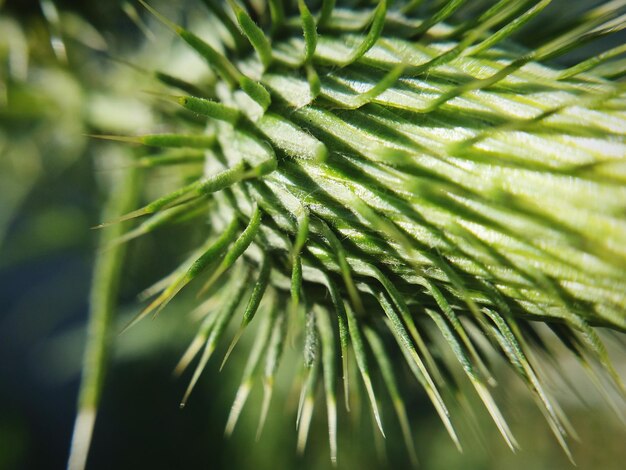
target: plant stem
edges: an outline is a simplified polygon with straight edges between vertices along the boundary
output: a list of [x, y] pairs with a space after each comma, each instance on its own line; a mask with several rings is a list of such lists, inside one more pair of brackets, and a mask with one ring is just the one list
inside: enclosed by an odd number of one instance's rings
[[[96, 256], [94, 267], [90, 296], [90, 307], [86, 346], [84, 351], [81, 381], [80, 385], [76, 416], [67, 470], [83, 470], [86, 464], [94, 427], [110, 350], [111, 338], [111, 327], [116, 305], [120, 276], [126, 244], [112, 244], [115, 240], [124, 234], [128, 227], [128, 222], [110, 225], [101, 230], [99, 241], [100, 250]], [[130, 211], [137, 203], [138, 172], [136, 168], [129, 167], [114, 177], [109, 196], [103, 211], [104, 221], [112, 220]]]

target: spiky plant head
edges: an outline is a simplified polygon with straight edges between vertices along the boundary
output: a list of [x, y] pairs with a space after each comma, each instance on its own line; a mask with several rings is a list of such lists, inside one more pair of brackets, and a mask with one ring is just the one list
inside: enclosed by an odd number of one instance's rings
[[[198, 286], [200, 327], [176, 369], [181, 373], [199, 355], [183, 406], [232, 322], [239, 324], [226, 354], [244, 354], [236, 344], [249, 325], [259, 324], [226, 429], [232, 432], [255, 379], [265, 384], [260, 429], [270, 407], [274, 378], [283, 355], [301, 354], [301, 388], [297, 417], [299, 451], [305, 448], [319, 382], [323, 383], [332, 461], [336, 461], [337, 415], [362, 388], [382, 434], [379, 398], [388, 391], [412, 457], [412, 437], [405, 405], [409, 400], [403, 369], [422, 387], [455, 444], [461, 447], [449, 407], [462, 370], [511, 449], [518, 445], [491, 391], [495, 385], [490, 358], [501, 355], [534, 395], [558, 441], [567, 453], [568, 422], [545, 386], [535, 353], [551, 352], [551, 341], [560, 341], [583, 364], [600, 363], [623, 394], [624, 388], [609, 360], [595, 327], [626, 329], [626, 100], [623, 82], [623, 44], [564, 68], [556, 65], [556, 58], [624, 28], [622, 2], [603, 3], [545, 25], [531, 47], [516, 41], [552, 2], [548, 0], [347, 2], [322, 1], [206, 2], [209, 28], [197, 35], [143, 4], [206, 61], [213, 79], [195, 84], [183, 73], [153, 75], [172, 90], [160, 97], [175, 132], [114, 138], [167, 149], [141, 159], [142, 166], [186, 170], [189, 182], [119, 219], [146, 218], [118, 241], [126, 241], [183, 218], [199, 215], [211, 221], [207, 239], [179, 268], [150, 291], [157, 296], [130, 324], [162, 309], [180, 291]], [[350, 369], [358, 370], [360, 381], [349, 383]]]

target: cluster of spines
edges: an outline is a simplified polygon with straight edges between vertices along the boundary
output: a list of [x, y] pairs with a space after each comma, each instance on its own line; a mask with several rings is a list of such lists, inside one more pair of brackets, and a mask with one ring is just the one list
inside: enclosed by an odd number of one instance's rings
[[[306, 376], [298, 409], [299, 449], [304, 450], [320, 368], [326, 394], [332, 460], [336, 460], [335, 335], [339, 337], [346, 402], [348, 398], [348, 349], [351, 345], [378, 427], [383, 428], [370, 375], [366, 343], [380, 369], [413, 457], [407, 416], [380, 332], [390, 330], [414, 375], [425, 389], [454, 442], [460, 444], [441, 390], [448, 386], [421, 331], [427, 317], [446, 340], [511, 449], [517, 444], [488, 390], [494, 381], [468, 329], [478, 329], [509, 361], [536, 396], [563, 448], [569, 424], [545, 390], [528, 355], [532, 326], [520, 316], [536, 316], [565, 322], [552, 328], [585, 366], [591, 352], [624, 390], [590, 321], [624, 328], [623, 266], [626, 255], [619, 247], [598, 244], [537, 207], [528, 198], [500, 189], [507, 170], [597, 180], [596, 163], [606, 163], [594, 148], [578, 149], [579, 141], [558, 143], [596, 160], [578, 163], [529, 159], [524, 153], [494, 156], [507, 141], [498, 140], [504, 134], [543, 132], [558, 134], [567, 128], [566, 139], [610, 141], [623, 148], [624, 96], [620, 85], [586, 73], [625, 52], [620, 46], [560, 72], [535, 65], [621, 28], [619, 4], [590, 11], [586, 22], [521, 55], [498, 49], [494, 60], [486, 54], [546, 8], [551, 1], [499, 0], [477, 17], [452, 28], [440, 24], [463, 8], [465, 1], [449, 0], [426, 20], [410, 19], [423, 2], [408, 2], [394, 12], [385, 0], [363, 15], [337, 14], [334, 1], [323, 1], [317, 17], [299, 0], [297, 21], [292, 21], [284, 1], [268, 1], [270, 39], [240, 4], [229, 0], [229, 12], [208, 1], [211, 10], [233, 35], [232, 43], [241, 48], [244, 36], [258, 59], [236, 62], [189, 31], [166, 20], [145, 5], [205, 59], [226, 86], [199, 95], [197, 86], [159, 71], [155, 78], [188, 94], [174, 99], [183, 107], [210, 120], [206, 135], [148, 135], [127, 140], [152, 146], [173, 147], [178, 151], [140, 160], [142, 167], [194, 163], [206, 158], [218, 169], [122, 218], [154, 214], [122, 239], [126, 241], [184, 216], [206, 212], [208, 197], [215, 196], [215, 210], [231, 217], [215, 240], [210, 240], [162, 285], [158, 296], [132, 323], [164, 307], [177, 293], [209, 267], [216, 265], [201, 292], [206, 292], [231, 267], [244, 270], [231, 276], [225, 287], [229, 300], [209, 315], [201, 304], [199, 312], [207, 316], [176, 370], [181, 373], [198, 353], [203, 352], [184, 398], [183, 405], [244, 297], [251, 272], [237, 261], [248, 255], [259, 273], [246, 304], [240, 328], [227, 352], [224, 362], [266, 296], [272, 298], [250, 355], [226, 430], [231, 432], [244, 404], [262, 356], [266, 352], [265, 395], [260, 423], [264, 422], [288, 321], [303, 323]], [[583, 257], [593, 256], [602, 280], [585, 273], [579, 259], [567, 260], [519, 229], [523, 224]], [[457, 112], [476, 117], [475, 129], [456, 129], [452, 139], [417, 129], [414, 121], [452, 129]], [[594, 108], [613, 102], [612, 122], [594, 122]], [[310, 298], [305, 285], [321, 284], [328, 290], [330, 302]], [[545, 90], [541, 98], [507, 96], [521, 86]], [[485, 160], [503, 173], [491, 184], [479, 173]], [[624, 237], [623, 227], [611, 225], [619, 207], [613, 207], [603, 222], [615, 237]], [[561, 277], [588, 292], [577, 299], [558, 282]], [[579, 128], [572, 124], [568, 109], [584, 106]], [[403, 27], [397, 37], [384, 35], [385, 27], [395, 23]], [[476, 224], [491, 235], [491, 245], [476, 233]], [[290, 291], [292, 307], [285, 308], [284, 291]], [[608, 77], [620, 76], [621, 70], [608, 66]], [[504, 224], [500, 220], [504, 209], [513, 214]], [[292, 278], [287, 285], [277, 280], [282, 273]], [[300, 28], [301, 39], [284, 33]], [[385, 315], [378, 318], [370, 312], [374, 306]], [[484, 100], [480, 90], [494, 90]], [[594, 302], [606, 293], [611, 300]]]

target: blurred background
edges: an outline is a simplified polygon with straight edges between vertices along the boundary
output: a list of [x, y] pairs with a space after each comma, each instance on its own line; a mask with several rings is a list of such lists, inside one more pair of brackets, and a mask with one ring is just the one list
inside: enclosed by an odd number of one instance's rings
[[[109, 58], [123, 58], [150, 69], [159, 68], [200, 77], [208, 72], [166, 29], [153, 23], [135, 4], [114, 0], [104, 2], [15, 0], [0, 2], [0, 469], [63, 468], [67, 460], [77, 398], [93, 261], [95, 256], [102, 205], [113, 182], [126, 172], [135, 147], [92, 139], [89, 134], [139, 134], [167, 129], [147, 93], [156, 87], [147, 75]], [[182, 295], [156, 321], [146, 322], [116, 338], [88, 464], [89, 469], [235, 468], [239, 469], [330, 468], [323, 401], [318, 400], [311, 437], [304, 457], [296, 456], [294, 411], [297, 401], [289, 371], [296, 349], [287, 349], [268, 423], [258, 443], [255, 439], [261, 393], [256, 388], [231, 439], [224, 439], [223, 431], [245, 361], [245, 354], [234, 354], [224, 372], [218, 373], [218, 360], [210, 363], [185, 410], [177, 407], [190, 377], [172, 378], [172, 371], [198, 326], [184, 316], [194, 299]], [[472, 401], [469, 408], [476, 409], [475, 424], [463, 417], [463, 410], [454, 410], [465, 452], [458, 453], [423, 394], [416, 388], [406, 397], [421, 469], [550, 469], [573, 468], [528, 393], [503, 366], [497, 397], [523, 450], [511, 454], [481, 406]], [[591, 385], [581, 368], [564, 354], [557, 362], [578, 393], [568, 391], [567, 383], [555, 378], [553, 386], [580, 439], [570, 444], [579, 469], [622, 469], [626, 458], [626, 428], [619, 415]], [[142, 307], [137, 294], [176, 267], [202, 235], [203, 223], [197, 220], [144, 237], [129, 245], [122, 282], [116, 331]], [[388, 436], [384, 443], [373, 429], [366, 402], [358, 405], [339, 425], [340, 468], [406, 468], [409, 460], [389, 402], [382, 408]], [[167, 2], [152, 1], [160, 10], [184, 23], [205, 14], [200, 2], [191, 2], [184, 16]], [[146, 194], [160, 194], [163, 186], [176, 185], [178, 176], [153, 170], [146, 178]], [[625, 378], [624, 338], [610, 333], [605, 336], [619, 372]]]

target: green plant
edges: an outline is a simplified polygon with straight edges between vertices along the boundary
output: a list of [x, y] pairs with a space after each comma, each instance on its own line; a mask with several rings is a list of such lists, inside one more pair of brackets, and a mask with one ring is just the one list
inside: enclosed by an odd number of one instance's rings
[[[298, 414], [299, 450], [305, 447], [319, 380], [324, 384], [331, 460], [336, 461], [337, 382], [342, 377], [346, 409], [360, 385], [348, 382], [349, 368], [357, 367], [377, 425], [383, 433], [371, 371], [378, 369], [397, 413], [408, 448], [413, 449], [399, 372], [406, 367], [421, 384], [454, 442], [460, 447], [448, 404], [458, 384], [454, 370], [460, 366], [512, 450], [517, 444], [489, 389], [495, 384], [489, 364], [494, 352], [503, 357], [534, 394], [556, 438], [567, 453], [568, 423], [544, 384], [533, 352], [550, 352], [558, 339], [595, 377], [592, 363], [600, 364], [623, 394], [625, 389], [610, 361], [595, 327], [626, 330], [626, 225], [624, 218], [626, 195], [626, 98], [622, 81], [624, 45], [619, 45], [560, 69], [554, 60], [623, 29], [624, 6], [619, 2], [601, 3], [544, 26], [533, 44], [520, 45], [525, 24], [538, 28], [537, 17], [551, 1], [439, 2], [343, 2], [250, 2], [250, 6], [206, 0], [211, 28], [202, 38], [144, 5], [207, 62], [212, 73], [202, 84], [158, 71], [155, 78], [175, 91], [157, 95], [173, 133], [106, 137], [169, 150], [141, 158], [139, 164], [149, 167], [185, 168], [189, 183], [110, 223], [147, 218], [115, 242], [121, 243], [178, 220], [201, 215], [210, 219], [210, 235], [185, 263], [151, 291], [159, 295], [128, 326], [164, 308], [181, 290], [200, 281], [202, 324], [176, 370], [182, 372], [199, 355], [182, 407], [234, 316], [242, 318], [223, 363], [253, 320], [260, 325], [226, 429], [231, 433], [258, 373], [264, 378], [261, 430], [272, 395], [274, 376], [291, 334], [301, 346], [303, 376]], [[555, 333], [548, 341], [543, 326]]]

